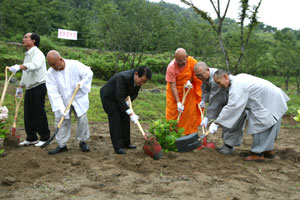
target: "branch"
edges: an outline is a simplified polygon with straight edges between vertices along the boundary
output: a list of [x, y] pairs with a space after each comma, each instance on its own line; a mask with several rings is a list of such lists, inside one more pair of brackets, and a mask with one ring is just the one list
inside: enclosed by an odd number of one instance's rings
[[242, 11], [240, 16], [241, 22], [241, 34], [240, 38], [241, 42], [241, 52], [236, 64], [235, 65], [234, 69], [234, 73], [236, 72], [239, 65], [244, 55], [245, 49], [248, 45], [251, 33], [255, 27], [258, 23], [257, 20], [257, 16], [258, 10], [261, 4], [261, 0], [260, 1], [256, 7], [254, 7], [254, 10], [250, 18], [250, 24], [247, 26], [249, 27], [248, 30], [245, 42], [244, 39], [244, 20], [247, 16], [247, 13], [246, 13], [249, 8], [248, 0], [241, 0], [242, 6]]
[[207, 20], [212, 27], [214, 31], [217, 31], [217, 28], [216, 28], [212, 18], [208, 15], [208, 13], [202, 10], [201, 10], [193, 4], [191, 0], [190, 1], [184, 0], [179, 0], [183, 3], [189, 6], [195, 10], [203, 19]]

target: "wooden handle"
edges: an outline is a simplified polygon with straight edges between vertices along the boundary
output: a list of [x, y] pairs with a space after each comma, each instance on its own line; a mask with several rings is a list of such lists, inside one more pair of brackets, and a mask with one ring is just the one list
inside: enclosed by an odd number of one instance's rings
[[[16, 108], [14, 117], [13, 128], [16, 128], [16, 123], [18, 115], [19, 108], [23, 98], [23, 93], [20, 97], [16, 97], [16, 94], [15, 97]], [[20, 100], [17, 100], [18, 99]]]
[[198, 140], [199, 140], [199, 141], [206, 137], [209, 133], [209, 130], [207, 130], [203, 135], [202, 134]]
[[[145, 139], [147, 139], [147, 136], [144, 131], [138, 120], [137, 121], [137, 125], [142, 134]], [[129, 106], [132, 111], [134, 112], [132, 106], [131, 99], [129, 95], [125, 100], [129, 102]]]
[[13, 72], [7, 80], [7, 70], [11, 67], [6, 66], [5, 71], [5, 81], [3, 90], [0, 102], [0, 107], [2, 107], [4, 100], [5, 95], [7, 90], [8, 84], [14, 74]]
[[[190, 85], [186, 93], [185, 88], [184, 86], [183, 89], [183, 94], [182, 105], [184, 105], [186, 97], [188, 94], [191, 88], [191, 87]], [[178, 114], [177, 121], [178, 123], [181, 116], [182, 113], [180, 111]]]
[[[70, 108], [75, 97], [77, 93], [80, 88], [80, 87], [81, 86], [77, 85], [75, 90], [66, 108], [64, 112], [65, 115]], [[65, 116], [63, 115], [58, 124], [57, 128], [61, 128], [60, 127], [62, 124], [65, 118]]]
[[184, 105], [185, 101], [186, 98], [191, 88], [191, 87], [190, 85], [186, 93], [185, 91], [185, 87], [183, 88], [184, 94], [182, 101], [182, 105]]
[[[198, 107], [200, 111], [201, 115], [201, 122], [204, 118], [204, 115], [202, 109], [198, 103]], [[205, 133], [205, 129], [203, 125], [202, 127], [202, 133], [204, 134]]]

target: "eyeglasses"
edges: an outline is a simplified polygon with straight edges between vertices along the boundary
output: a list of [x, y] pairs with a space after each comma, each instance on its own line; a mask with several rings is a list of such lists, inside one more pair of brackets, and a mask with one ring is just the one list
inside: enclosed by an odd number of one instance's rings
[[199, 78], [203, 78], [204, 76], [204, 74], [200, 73], [199, 74], [195, 74], [195, 76]]

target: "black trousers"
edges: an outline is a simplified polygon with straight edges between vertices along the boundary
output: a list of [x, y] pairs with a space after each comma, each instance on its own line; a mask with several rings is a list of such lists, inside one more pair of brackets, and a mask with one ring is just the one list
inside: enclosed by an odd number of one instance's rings
[[26, 140], [29, 141], [34, 141], [38, 140], [37, 133], [40, 135], [40, 140], [42, 141], [46, 141], [49, 139], [50, 135], [50, 131], [48, 125], [47, 116], [45, 110], [45, 98], [47, 91], [45, 83], [31, 89], [26, 90], [24, 101], [24, 117], [25, 129], [27, 136]]
[[127, 114], [127, 113], [116, 110], [116, 111], [111, 114], [108, 115], [109, 124], [109, 128], [111, 139], [114, 149], [118, 149], [123, 148], [126, 146], [130, 145], [130, 124], [129, 117]]
[[108, 115], [109, 125], [109, 130], [112, 143], [115, 150], [118, 149], [123, 148], [126, 146], [131, 144], [130, 139], [130, 118], [127, 114], [126, 112], [121, 112], [117, 103], [110, 100], [104, 97], [101, 97], [102, 103], [102, 105], [105, 111]]

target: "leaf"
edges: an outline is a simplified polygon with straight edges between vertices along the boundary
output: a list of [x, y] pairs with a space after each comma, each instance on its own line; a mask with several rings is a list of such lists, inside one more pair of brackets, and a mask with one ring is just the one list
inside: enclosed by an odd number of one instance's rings
[[183, 134], [184, 132], [184, 128], [180, 127], [179, 127], [177, 131], [178, 133]]
[[4, 149], [0, 149], [0, 156], [3, 152], [4, 153], [5, 150]]

